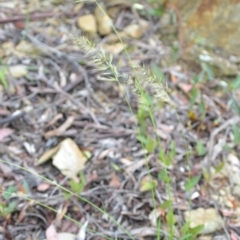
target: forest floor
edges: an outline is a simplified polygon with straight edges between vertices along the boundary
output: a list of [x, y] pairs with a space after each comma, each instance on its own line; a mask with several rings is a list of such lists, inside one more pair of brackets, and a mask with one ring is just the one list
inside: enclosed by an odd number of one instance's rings
[[[218, 70], [199, 60], [199, 55], [189, 56], [183, 42], [179, 41], [179, 23], [174, 16], [175, 12], [170, 9], [162, 14], [161, 9], [152, 8], [147, 3], [135, 4], [125, 1], [105, 1], [103, 6], [107, 9], [108, 17], [101, 17], [105, 21], [96, 20], [96, 3], [74, 3], [74, 1], [20, 1], [0, 2], [0, 191], [0, 239], [16, 240], [23, 239], [56, 239], [49, 236], [49, 232], [78, 234], [78, 239], [157, 239], [158, 229], [163, 239], [169, 239], [168, 211], [164, 203], [171, 201], [175, 216], [174, 238], [179, 240], [183, 233], [179, 230], [190, 215], [191, 227], [204, 224], [204, 235], [200, 235], [197, 239], [240, 239], [240, 129], [240, 105], [240, 79], [236, 71], [228, 73]], [[119, 74], [134, 76], [128, 56], [123, 52], [126, 47], [132, 64], [143, 65], [164, 80], [163, 84], [175, 107], [165, 104], [158, 104], [153, 111], [155, 126], [151, 123], [149, 116], [142, 116], [138, 103], [128, 87], [115, 82], [99, 80], [99, 71], [82, 47], [73, 40], [72, 35], [76, 36], [85, 35], [95, 43], [97, 49], [102, 48], [113, 56], [113, 64], [118, 67]], [[110, 20], [123, 39], [123, 43], [119, 41], [112, 29], [105, 26]], [[168, 162], [167, 166], [168, 177], [164, 176], [164, 165], [161, 161], [161, 153], [165, 153]], [[147, 133], [147, 137], [139, 136], [138, 127]], [[155, 138], [161, 139], [161, 146], [157, 145]], [[157, 227], [157, 219], [161, 221], [161, 227]], [[127, 105], [126, 94], [132, 108]], [[147, 144], [144, 148], [141, 144], [142, 140]]]

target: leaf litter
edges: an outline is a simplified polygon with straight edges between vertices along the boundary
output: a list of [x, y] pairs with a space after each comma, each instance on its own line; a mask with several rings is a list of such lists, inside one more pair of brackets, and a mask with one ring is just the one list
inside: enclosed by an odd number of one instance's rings
[[[128, 88], [119, 88], [117, 84], [105, 81], [98, 81], [100, 74], [81, 47], [74, 45], [70, 35], [80, 30], [93, 34], [89, 37], [95, 41], [97, 50], [102, 47], [114, 55], [112, 62], [118, 65], [121, 76], [132, 75], [130, 64], [124, 53], [124, 48], [128, 50], [135, 65], [160, 66], [168, 85], [168, 93], [176, 105], [177, 112], [167, 105], [162, 105], [153, 111], [157, 129], [152, 128], [148, 117], [142, 119], [146, 123], [145, 129], [152, 139], [156, 133], [162, 140], [161, 149], [166, 152], [172, 151], [167, 160], [169, 164], [166, 170], [172, 182], [172, 205], [176, 216], [182, 224], [187, 216], [191, 219], [191, 228], [203, 223], [205, 232], [214, 237], [229, 235], [233, 239], [239, 237], [240, 204], [238, 200], [239, 192], [239, 116], [229, 107], [230, 102], [234, 103], [235, 112], [239, 108], [237, 84], [231, 84], [231, 95], [222, 87], [224, 79], [220, 81], [215, 77], [208, 66], [204, 65], [198, 80], [190, 81], [199, 73], [180, 62], [174, 64], [171, 57], [175, 54], [159, 35], [159, 29], [154, 19], [148, 15], [144, 17], [139, 9], [143, 9], [145, 5], [135, 9], [132, 4], [124, 1], [106, 2], [103, 6], [108, 12], [103, 23], [101, 18], [96, 19], [94, 14], [101, 15], [100, 11], [92, 4], [74, 4], [74, 2], [58, 1], [12, 2], [16, 5], [8, 7], [0, 6], [3, 13], [4, 27], [1, 31], [0, 57], [3, 64], [8, 64], [9, 72], [0, 69], [0, 157], [2, 161], [0, 166], [1, 196], [4, 209], [1, 213], [1, 234], [13, 239], [72, 239], [78, 235], [79, 239], [117, 237], [122, 240], [128, 238], [123, 229], [111, 222], [109, 217], [99, 211], [87, 202], [67, 193], [55, 186], [55, 182], [68, 189], [72, 186], [69, 178], [74, 180], [75, 189], [81, 189], [80, 195], [103, 209], [129, 231], [132, 237], [156, 239], [157, 219], [166, 225], [168, 211], [161, 208], [162, 204], [169, 201], [166, 184], [167, 179], [163, 172], [163, 163], [159, 161], [157, 150], [150, 153], [144, 150], [136, 135], [136, 122], [141, 120], [141, 116], [134, 120], [124, 98], [124, 92], [132, 105], [135, 114], [139, 103]], [[49, 208], [58, 209], [78, 222], [77, 227], [73, 228], [69, 219], [61, 218], [53, 228], [54, 214], [50, 209], [45, 208], [40, 204], [46, 204]], [[111, 23], [116, 26], [124, 40], [123, 45], [113, 33]], [[168, 240], [169, 229], [162, 227], [161, 234]], [[90, 17], [93, 24], [84, 29], [86, 16]], [[151, 191], [156, 192], [156, 210], [154, 206]], [[20, 23], [13, 22], [12, 15], [18, 16]], [[39, 177], [38, 174], [52, 180], [47, 182]], [[35, 14], [39, 9], [52, 11]], [[175, 142], [175, 149], [170, 149], [171, 141]], [[30, 207], [24, 197], [31, 198]], [[206, 74], [212, 80], [205, 82]], [[28, 11], [30, 21], [25, 20]], [[190, 209], [186, 208], [191, 198]], [[31, 171], [24, 171], [18, 165]], [[111, 6], [118, 9], [109, 11]], [[17, 117], [12, 113], [21, 112]], [[194, 212], [199, 213], [192, 218]], [[14, 11], [17, 4], [18, 12]]]

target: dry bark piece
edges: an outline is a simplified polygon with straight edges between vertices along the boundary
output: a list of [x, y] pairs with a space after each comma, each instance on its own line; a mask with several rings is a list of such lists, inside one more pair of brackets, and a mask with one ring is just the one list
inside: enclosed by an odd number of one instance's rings
[[94, 16], [95, 15], [89, 14], [87, 15], [85, 15], [78, 18], [77, 23], [78, 27], [81, 29], [86, 32], [92, 33], [96, 33], [97, 31], [97, 27], [96, 20]]
[[39, 159], [36, 164], [36, 166], [40, 165], [48, 161], [49, 160], [56, 154], [60, 147], [60, 144], [55, 147], [50, 149], [43, 153], [43, 154]]

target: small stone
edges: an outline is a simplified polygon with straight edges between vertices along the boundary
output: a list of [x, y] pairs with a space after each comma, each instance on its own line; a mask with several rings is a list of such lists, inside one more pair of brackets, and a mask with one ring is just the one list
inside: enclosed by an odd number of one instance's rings
[[17, 66], [13, 66], [9, 67], [9, 71], [10, 75], [14, 78], [20, 78], [26, 75], [27, 75], [28, 72], [26, 66], [22, 65], [15, 65]]
[[114, 55], [118, 55], [119, 54], [123, 51], [126, 46], [125, 44], [121, 43], [115, 43], [117, 44], [105, 45], [104, 44], [104, 49], [105, 49], [109, 52]]
[[193, 228], [200, 225], [204, 225], [204, 230], [203, 228], [202, 234], [209, 234], [221, 229], [223, 224], [223, 220], [216, 209], [212, 208], [207, 209], [199, 208], [198, 209], [190, 211], [186, 211], [184, 214], [185, 218], [185, 220], [190, 222], [190, 228]]
[[92, 14], [87, 14], [89, 15], [85, 15], [78, 18], [77, 23], [78, 27], [84, 31], [87, 32], [92, 33], [96, 33], [97, 31], [96, 19], [95, 18]]
[[95, 15], [97, 23], [98, 31], [100, 35], [104, 36], [110, 34], [112, 31], [112, 19], [108, 16], [106, 11], [104, 7], [102, 5], [101, 7], [97, 7], [95, 10]]
[[116, 15], [117, 17], [120, 10], [121, 9], [117, 6], [118, 7], [111, 7], [108, 9], [108, 13], [111, 18], [116, 18]]
[[124, 32], [128, 34], [131, 37], [137, 39], [141, 38], [143, 35], [143, 30], [140, 26], [136, 24], [134, 24], [127, 26], [124, 30]]
[[84, 4], [85, 3], [81, 2], [77, 4], [76, 4], [73, 11], [75, 12], [73, 13], [78, 13], [82, 8], [84, 5]]
[[169, 13], [163, 13], [160, 19], [160, 27], [166, 27], [170, 25], [171, 23], [171, 17]]
[[142, 28], [145, 30], [148, 28], [149, 24], [149, 22], [143, 19], [140, 19], [139, 22], [139, 24], [141, 27]]
[[126, 33], [122, 31], [123, 32], [118, 32], [118, 36], [114, 33], [109, 34], [105, 39], [106, 39], [106, 43], [111, 44], [113, 44], [119, 42], [119, 38], [120, 39], [123, 41], [124, 41], [130, 37], [126, 34]]

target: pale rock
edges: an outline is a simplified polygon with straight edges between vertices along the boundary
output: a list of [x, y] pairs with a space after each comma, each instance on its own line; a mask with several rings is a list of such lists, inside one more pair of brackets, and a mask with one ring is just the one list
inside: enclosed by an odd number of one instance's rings
[[32, 57], [32, 55], [39, 56], [41, 53], [42, 52], [41, 49], [36, 46], [25, 40], [21, 40], [17, 46], [15, 47], [14, 54], [19, 57], [25, 57], [27, 56], [28, 58], [30, 54]]
[[13, 55], [14, 51], [14, 43], [12, 42], [3, 42], [0, 47], [0, 57], [3, 57], [1, 58], [11, 56], [12, 53]]
[[[66, 233], [62, 232], [64, 233], [57, 233], [57, 240], [75, 240], [76, 239], [76, 235], [74, 235], [70, 233]], [[46, 238], [45, 240], [47, 240]]]
[[107, 12], [108, 12], [108, 15], [112, 18], [116, 18], [116, 16], [118, 16], [120, 10], [119, 6], [115, 7], [110, 7]]
[[81, 3], [77, 3], [74, 7], [73, 11], [75, 12], [73, 13], [77, 13], [83, 8], [84, 4], [83, 2], [79, 2]]
[[97, 26], [99, 34], [103, 36], [110, 34], [112, 31], [112, 20], [108, 15], [106, 12], [105, 8], [102, 6], [100, 7], [96, 7], [95, 12], [95, 17], [97, 22]]
[[188, 211], [187, 210], [184, 214], [185, 220], [190, 222], [190, 228], [193, 228], [200, 225], [204, 225], [204, 228], [202, 232], [204, 234], [209, 234], [221, 229], [222, 229], [223, 223], [223, 221], [217, 210], [213, 208], [205, 209], [201, 208], [197, 208], [199, 209]]
[[137, 39], [141, 38], [143, 35], [143, 28], [136, 24], [132, 24], [124, 28], [124, 32], [131, 37]]
[[106, 43], [112, 44], [115, 43], [119, 42], [120, 38], [122, 42], [123, 41], [124, 41], [129, 38], [128, 34], [122, 31], [123, 32], [118, 32], [118, 35], [117, 35], [114, 33], [109, 34], [106, 38]]
[[149, 22], [143, 19], [140, 19], [139, 21], [139, 25], [144, 29], [142, 30], [146, 30], [149, 26]]
[[80, 150], [76, 144], [72, 139], [68, 138], [68, 139], [63, 140], [60, 145], [59, 149], [55, 156], [53, 156], [53, 165], [59, 169], [62, 173], [64, 175], [71, 178], [76, 180], [76, 177], [79, 171], [83, 170], [85, 168], [85, 164], [87, 160], [87, 159], [84, 155]]
[[119, 54], [123, 51], [126, 46], [125, 44], [121, 43], [115, 43], [117, 44], [105, 45], [103, 47], [104, 49], [114, 55], [118, 55]]
[[166, 13], [163, 13], [160, 19], [160, 27], [166, 27], [170, 25], [171, 23], [171, 15], [169, 13], [165, 12]]
[[169, 0], [166, 2], [170, 5], [175, 6], [178, 10], [181, 17], [181, 24], [183, 29], [185, 41], [188, 45], [188, 47], [192, 48], [194, 43], [200, 43], [199, 45], [203, 46], [204, 50], [207, 47], [223, 50], [227, 55], [232, 54], [239, 57], [240, 53], [239, 48], [240, 50], [240, 30], [239, 26], [240, 18], [240, 4], [239, 0], [219, 0], [215, 1], [201, 0], [190, 1], [184, 0]]
[[84, 31], [87, 32], [92, 33], [96, 33], [97, 31], [97, 26], [95, 17], [91, 14], [87, 14], [89, 15], [85, 15], [78, 18], [77, 23], [78, 27]]
[[28, 72], [26, 66], [22, 65], [17, 65], [9, 67], [9, 72], [11, 76], [11, 77], [16, 78], [20, 78], [25, 76], [25, 74], [26, 76]]

